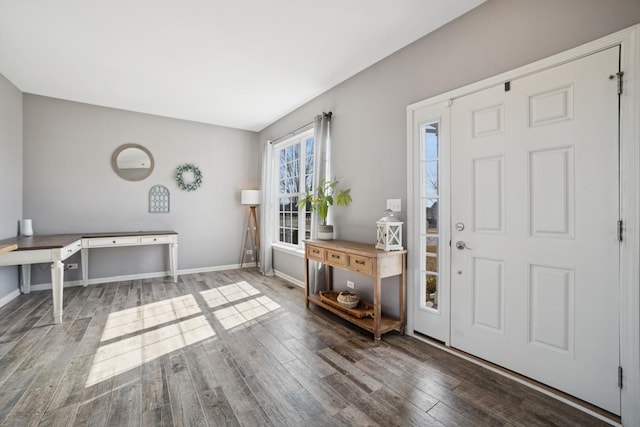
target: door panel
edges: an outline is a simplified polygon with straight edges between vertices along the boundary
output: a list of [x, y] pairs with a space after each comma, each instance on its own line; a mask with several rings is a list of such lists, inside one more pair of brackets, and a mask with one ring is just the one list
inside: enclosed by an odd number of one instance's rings
[[574, 216], [573, 209], [575, 205], [574, 171], [573, 167], [574, 161], [573, 146], [568, 146], [549, 149], [537, 150], [529, 152], [529, 200], [530, 236], [538, 238], [566, 238], [570, 239], [574, 237]]
[[504, 160], [502, 155], [497, 157], [476, 159], [473, 160], [473, 213], [475, 232], [501, 233], [504, 232], [504, 203], [505, 199], [504, 190]]
[[569, 353], [573, 351], [572, 345], [574, 329], [573, 325], [574, 309], [574, 270], [537, 265], [531, 265], [529, 280], [529, 323], [530, 327], [529, 338], [530, 342], [550, 349]]
[[454, 100], [451, 111], [451, 222], [464, 224], [464, 230], [452, 230], [451, 267], [451, 345], [578, 397], [614, 413], [620, 414], [620, 392], [617, 386], [617, 369], [619, 364], [618, 283], [619, 244], [616, 234], [616, 224], [619, 216], [618, 157], [618, 97], [615, 79], [608, 78], [618, 72], [619, 49], [615, 47], [511, 82], [509, 91], [501, 85]]
[[479, 258], [474, 258], [473, 281], [473, 325], [480, 326], [491, 329], [494, 332], [504, 334], [504, 288], [505, 284], [504, 269], [505, 263], [501, 260], [495, 260]]

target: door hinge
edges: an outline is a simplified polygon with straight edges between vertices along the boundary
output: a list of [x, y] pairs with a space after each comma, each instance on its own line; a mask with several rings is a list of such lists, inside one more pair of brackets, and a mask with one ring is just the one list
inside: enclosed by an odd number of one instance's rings
[[620, 242], [624, 241], [623, 240], [623, 222], [622, 220], [618, 220], [617, 223], [617, 237]]
[[621, 390], [623, 387], [623, 369], [620, 365], [618, 368], [618, 386]]
[[623, 80], [624, 72], [620, 71], [621, 72], [616, 73], [618, 80], [618, 95], [621, 95], [623, 92]]

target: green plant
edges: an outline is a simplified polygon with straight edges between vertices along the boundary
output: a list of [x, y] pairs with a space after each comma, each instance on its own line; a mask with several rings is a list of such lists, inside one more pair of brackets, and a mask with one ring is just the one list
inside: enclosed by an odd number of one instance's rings
[[298, 207], [301, 208], [309, 204], [312, 211], [318, 212], [322, 225], [326, 225], [326, 219], [328, 214], [329, 206], [332, 206], [335, 202], [337, 206], [348, 206], [352, 199], [349, 188], [336, 190], [338, 182], [337, 180], [328, 181], [323, 178], [320, 181], [315, 191], [306, 193], [305, 197], [298, 201]]

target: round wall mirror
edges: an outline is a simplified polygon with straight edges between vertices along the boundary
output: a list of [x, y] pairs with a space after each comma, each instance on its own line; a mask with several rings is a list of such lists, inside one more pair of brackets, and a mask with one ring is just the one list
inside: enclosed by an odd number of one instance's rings
[[113, 168], [117, 175], [126, 180], [131, 181], [139, 181], [148, 177], [152, 172], [154, 168], [154, 159], [150, 151], [140, 145], [131, 143], [125, 144], [113, 151], [111, 163]]

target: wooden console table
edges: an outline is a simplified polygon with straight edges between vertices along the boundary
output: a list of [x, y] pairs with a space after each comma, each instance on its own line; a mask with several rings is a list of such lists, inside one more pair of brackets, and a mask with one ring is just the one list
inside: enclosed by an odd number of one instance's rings
[[[332, 241], [308, 240], [305, 244], [305, 263], [304, 267], [306, 307], [311, 302], [372, 333], [375, 341], [379, 341], [382, 334], [398, 328], [404, 335], [406, 323], [406, 250], [388, 252], [376, 249], [374, 245], [347, 241], [331, 240]], [[309, 293], [309, 260], [320, 262], [327, 266], [326, 282], [327, 290], [332, 290], [332, 271], [333, 267], [362, 274], [373, 278], [373, 300], [374, 314], [373, 318], [357, 318], [346, 312], [327, 304], [320, 299], [319, 295]], [[399, 275], [399, 308], [400, 318], [395, 318], [381, 313], [381, 279]]]
[[177, 281], [177, 233], [173, 231], [134, 232], [97, 233], [54, 235], [37, 235], [30, 237], [16, 237], [0, 241], [0, 247], [8, 247], [15, 250], [0, 253], [0, 266], [22, 265], [22, 291], [26, 294], [30, 293], [31, 279], [31, 264], [44, 263], [51, 263], [51, 273], [53, 304], [53, 317], [55, 323], [61, 323], [63, 312], [63, 288], [64, 260], [81, 250], [81, 256], [83, 287], [88, 285], [88, 252], [89, 248], [131, 246], [165, 244], [169, 245], [170, 267], [173, 280]]

